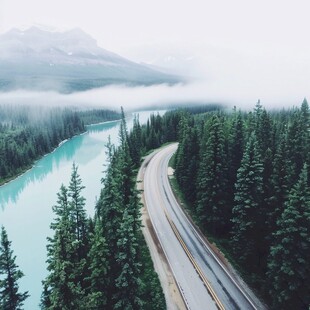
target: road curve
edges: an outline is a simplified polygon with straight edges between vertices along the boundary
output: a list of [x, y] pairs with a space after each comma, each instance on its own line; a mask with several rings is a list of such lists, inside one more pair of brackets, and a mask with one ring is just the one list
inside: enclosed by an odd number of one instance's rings
[[147, 209], [155, 231], [167, 258], [187, 308], [192, 310], [211, 309], [259, 309], [254, 304], [249, 297], [240, 287], [217, 258], [209, 247], [204, 241], [188, 219], [181, 208], [178, 204], [171, 189], [168, 178], [168, 164], [169, 160], [177, 148], [177, 144], [172, 144], [157, 152], [145, 165], [143, 169], [144, 178], [143, 176], [144, 197]]

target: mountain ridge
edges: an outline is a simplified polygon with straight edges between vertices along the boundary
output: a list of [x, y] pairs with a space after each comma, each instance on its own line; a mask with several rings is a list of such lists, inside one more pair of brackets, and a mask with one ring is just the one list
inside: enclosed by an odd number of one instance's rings
[[63, 92], [70, 92], [89, 89], [114, 84], [139, 85], [149, 85], [166, 83], [173, 84], [181, 81], [176, 76], [161, 72], [129, 60], [117, 54], [99, 47], [96, 40], [81, 29], [77, 28], [62, 32], [50, 32], [34, 26], [26, 30], [21, 30], [14, 28], [0, 36], [0, 91], [7, 91], [21, 88], [26, 89], [55, 89], [55, 84], [58, 91]]

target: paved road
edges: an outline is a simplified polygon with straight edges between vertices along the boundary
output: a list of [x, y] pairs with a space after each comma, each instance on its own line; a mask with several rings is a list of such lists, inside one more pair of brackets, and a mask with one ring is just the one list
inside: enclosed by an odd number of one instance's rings
[[196, 310], [207, 309], [258, 309], [249, 298], [241, 290], [233, 279], [227, 272], [197, 232], [179, 206], [175, 199], [168, 181], [167, 169], [169, 160], [177, 148], [177, 144], [172, 144], [158, 152], [150, 161], [147, 165], [144, 172], [144, 194], [147, 207], [152, 223], [167, 257], [188, 309]]

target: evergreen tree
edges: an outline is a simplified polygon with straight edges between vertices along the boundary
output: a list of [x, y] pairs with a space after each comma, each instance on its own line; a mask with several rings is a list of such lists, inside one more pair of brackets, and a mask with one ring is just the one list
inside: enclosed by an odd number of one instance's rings
[[226, 184], [227, 180], [225, 176], [226, 174], [224, 147], [224, 137], [221, 123], [217, 115], [215, 115], [210, 119], [209, 129], [207, 133], [207, 139], [205, 147], [205, 150], [202, 155], [200, 169], [197, 179], [197, 210], [200, 215], [207, 230], [211, 231], [214, 234], [221, 234], [225, 233], [224, 229], [226, 224], [229, 220], [229, 210], [227, 210], [226, 198]]
[[68, 196], [70, 199], [69, 203], [70, 209], [70, 220], [73, 226], [75, 236], [75, 240], [77, 248], [77, 256], [75, 257], [76, 269], [76, 281], [81, 286], [84, 291], [89, 285], [86, 280], [89, 276], [88, 272], [87, 263], [88, 254], [90, 246], [89, 243], [89, 235], [88, 224], [86, 212], [85, 207], [85, 199], [82, 195], [82, 190], [86, 187], [82, 185], [82, 181], [78, 172], [78, 168], [73, 162], [71, 177], [68, 189]]
[[266, 152], [268, 148], [270, 149], [272, 145], [272, 123], [271, 119], [269, 115], [265, 109], [263, 109], [259, 114], [259, 116], [257, 120], [257, 126], [256, 133], [260, 151], [262, 156], [264, 157]]
[[21, 309], [25, 300], [29, 296], [28, 292], [20, 293], [19, 290], [18, 281], [25, 275], [18, 268], [15, 262], [16, 258], [13, 254], [13, 250], [11, 250], [11, 243], [8, 239], [7, 233], [3, 225], [1, 229], [0, 254], [0, 309], [14, 310]]
[[82, 185], [82, 181], [78, 173], [78, 167], [73, 162], [71, 177], [68, 189], [68, 197], [71, 198], [69, 205], [70, 205], [70, 215], [72, 223], [73, 224], [77, 242], [78, 242], [78, 259], [80, 260], [86, 257], [87, 253], [87, 248], [85, 248], [87, 245], [87, 218], [85, 208], [84, 210], [85, 204], [85, 198], [81, 194], [82, 190], [86, 187]]
[[89, 268], [90, 272], [90, 284], [89, 293], [87, 299], [87, 303], [88, 309], [104, 309], [107, 305], [107, 300], [106, 291], [108, 284], [108, 265], [107, 258], [108, 246], [104, 237], [103, 232], [102, 224], [97, 220], [95, 225], [95, 229], [94, 233], [91, 238], [91, 248], [88, 255], [89, 257], [90, 264]]
[[[286, 140], [284, 134], [279, 138], [278, 147], [274, 157], [273, 166], [271, 174], [271, 181], [270, 178], [268, 184], [264, 184], [264, 191], [269, 205], [269, 209], [267, 211], [267, 229], [268, 231], [267, 236], [269, 243], [268, 251], [271, 245], [270, 242], [273, 240], [272, 235], [275, 231], [277, 226], [277, 221], [280, 217], [284, 209], [284, 204], [287, 198], [288, 184], [288, 175], [289, 163], [287, 159], [287, 151]], [[264, 169], [272, 169], [267, 167]], [[268, 190], [269, 194], [266, 194]]]
[[229, 154], [230, 162], [229, 168], [230, 170], [230, 180], [232, 184], [235, 184], [236, 180], [237, 171], [240, 167], [244, 149], [244, 126], [241, 112], [239, 111], [237, 115], [235, 116], [232, 124], [231, 133]]
[[85, 202], [85, 198], [81, 196], [81, 192], [84, 187], [77, 171], [77, 167], [74, 163], [73, 165], [69, 189], [62, 185], [58, 194], [58, 198], [57, 205], [53, 207], [53, 211], [57, 215], [51, 227], [55, 232], [53, 237], [48, 239], [48, 257], [47, 261], [49, 274], [43, 283], [44, 289], [41, 301], [41, 305], [43, 309], [87, 309], [86, 289], [90, 286], [87, 280], [89, 276], [87, 262], [89, 247], [86, 213], [84, 209]]
[[48, 253], [48, 257], [47, 261], [49, 274], [43, 283], [44, 288], [41, 300], [41, 305], [42, 309], [58, 310], [63, 309], [78, 309], [84, 296], [81, 291], [81, 285], [76, 281], [77, 265], [77, 256], [78, 244], [75, 238], [75, 227], [71, 220], [70, 211], [70, 207], [68, 199], [68, 191], [66, 187], [62, 185], [58, 194], [58, 198], [57, 205], [53, 206], [53, 210], [56, 215], [55, 221], [51, 225], [51, 229], [55, 230], [55, 235], [48, 239], [48, 243], [47, 247]]
[[122, 222], [119, 229], [118, 251], [116, 258], [119, 268], [119, 274], [115, 281], [117, 290], [114, 296], [115, 304], [114, 309], [130, 310], [133, 309], [142, 309], [143, 303], [140, 297], [142, 293], [141, 268], [141, 264], [138, 258], [139, 246], [136, 233], [134, 231], [134, 222], [137, 220], [125, 210]]
[[192, 203], [195, 201], [196, 193], [196, 187], [195, 183], [198, 167], [199, 159], [198, 161], [199, 151], [199, 144], [196, 129], [190, 127], [188, 118], [184, 115], [180, 119], [179, 132], [179, 145], [176, 153], [175, 160], [175, 176], [182, 191], [189, 202]]
[[291, 163], [289, 171], [289, 186], [293, 186], [298, 180], [298, 177], [301, 171], [302, 167], [307, 155], [304, 153], [305, 147], [304, 145], [305, 141], [305, 128], [302, 122], [303, 119], [299, 110], [295, 110], [292, 119], [291, 123], [289, 126], [287, 137], [288, 159]]
[[[237, 180], [237, 172], [240, 167], [242, 158], [243, 157], [245, 138], [244, 128], [244, 124], [241, 112], [240, 110], [237, 114], [235, 110], [233, 117], [232, 125], [230, 129], [230, 133], [228, 142], [228, 158], [227, 158], [229, 162], [228, 167], [228, 173], [227, 194], [227, 205], [233, 206], [234, 202], [234, 198], [235, 184]], [[226, 223], [230, 231], [231, 229], [231, 223]], [[230, 214], [231, 217], [231, 211]]]
[[142, 140], [141, 127], [139, 122], [139, 118], [135, 115], [133, 122], [133, 129], [129, 138], [129, 145], [130, 153], [133, 163], [135, 167], [139, 167], [141, 155], [142, 155]]
[[246, 149], [237, 176], [235, 196], [235, 205], [232, 210], [233, 216], [232, 221], [233, 225], [232, 234], [232, 240], [233, 250], [242, 263], [250, 263], [253, 267], [254, 270], [260, 267], [261, 254], [259, 245], [261, 241], [260, 237], [262, 227], [260, 209], [262, 204], [263, 192], [263, 166], [261, 160], [260, 154], [257, 147], [258, 146], [255, 135], [252, 135], [246, 146]]
[[310, 191], [308, 183], [308, 177], [307, 166], [304, 165], [297, 184], [289, 191], [288, 201], [285, 204], [285, 208], [278, 222], [278, 229], [274, 236], [275, 238], [271, 251], [268, 274], [272, 284], [271, 296], [274, 302], [274, 307], [278, 309], [308, 309], [310, 302], [310, 288], [309, 284], [310, 274], [310, 268], [309, 264], [310, 258]]
[[107, 171], [103, 189], [96, 207], [97, 210], [96, 215], [102, 224], [104, 236], [108, 245], [108, 249], [106, 257], [108, 266], [107, 285], [107, 305], [111, 306], [107, 309], [111, 309], [113, 304], [113, 297], [116, 291], [115, 284], [115, 279], [118, 272], [118, 266], [115, 257], [118, 251], [118, 247], [117, 243], [119, 238], [118, 229], [122, 219], [122, 213], [123, 209], [121, 189], [119, 187], [121, 176], [116, 164], [116, 158], [115, 153], [111, 159], [111, 162]]

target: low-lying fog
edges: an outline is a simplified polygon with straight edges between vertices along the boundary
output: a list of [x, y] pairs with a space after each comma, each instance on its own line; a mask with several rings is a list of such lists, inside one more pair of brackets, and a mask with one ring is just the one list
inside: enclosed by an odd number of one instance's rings
[[252, 109], [259, 98], [266, 109], [299, 106], [305, 97], [310, 98], [310, 89], [302, 79], [298, 80], [298, 75], [293, 79], [284, 79], [272, 80], [267, 73], [259, 79], [251, 77], [245, 78], [241, 81], [233, 77], [225, 76], [223, 80], [205, 81], [200, 81], [184, 84], [179, 84], [172, 86], [164, 85], [160, 85], [145, 87], [110, 86], [102, 88], [68, 94], [62, 94], [55, 92], [34, 92], [21, 90], [12, 92], [0, 93], [0, 104], [26, 104], [54, 106], [67, 106], [96, 108], [100, 107], [118, 110], [122, 105], [126, 111], [183, 104], [210, 103], [220, 103], [230, 107], [236, 106], [243, 109]]

